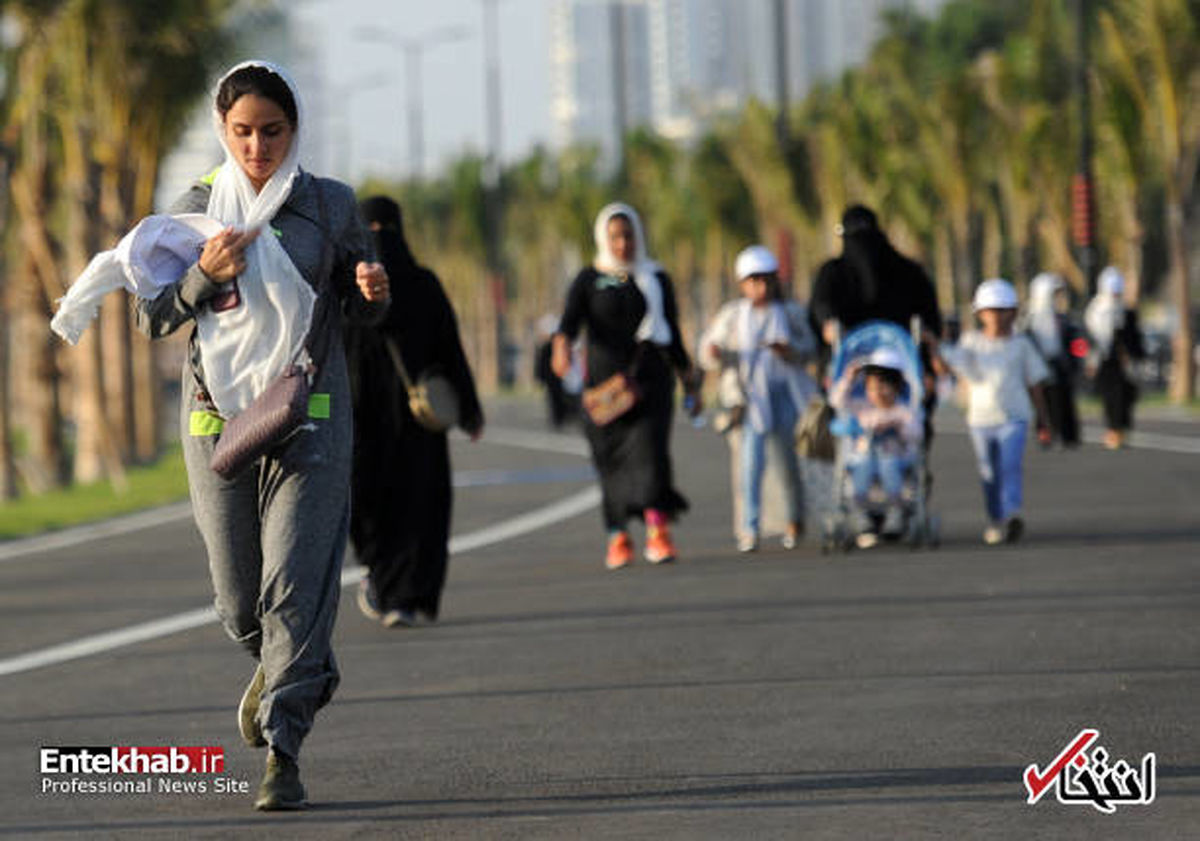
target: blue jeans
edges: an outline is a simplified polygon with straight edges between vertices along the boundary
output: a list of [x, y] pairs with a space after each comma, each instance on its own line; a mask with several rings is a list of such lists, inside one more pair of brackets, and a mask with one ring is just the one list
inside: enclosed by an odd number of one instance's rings
[[872, 447], [865, 453], [856, 453], [847, 459], [846, 468], [852, 482], [855, 500], [860, 504], [865, 501], [872, 484], [877, 478], [890, 504], [896, 504], [901, 497], [905, 475], [911, 469], [912, 459], [908, 456], [901, 454], [889, 454]]
[[1028, 421], [1013, 421], [1008, 423], [993, 426], [971, 427], [970, 434], [977, 458], [988, 516], [994, 522], [1000, 522], [1019, 513], [1022, 505], [1023, 460]]
[[785, 472], [784, 480], [788, 483], [791, 500], [789, 516], [792, 523], [799, 523], [802, 518], [802, 481], [795, 448], [794, 431], [800, 415], [793, 403], [787, 384], [772, 384], [769, 393], [773, 428], [762, 432], [756, 431], [748, 421], [741, 426], [741, 490], [743, 498], [743, 532], [757, 535], [761, 513], [762, 480], [765, 469], [765, 446], [770, 441]]

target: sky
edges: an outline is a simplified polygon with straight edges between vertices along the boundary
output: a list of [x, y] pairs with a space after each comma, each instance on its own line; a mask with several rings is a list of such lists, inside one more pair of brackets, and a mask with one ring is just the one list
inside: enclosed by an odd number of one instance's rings
[[[433, 45], [423, 52], [424, 149], [427, 172], [435, 172], [466, 151], [483, 152], [486, 144], [484, 89], [483, 12], [482, 0], [312, 0], [289, 7], [308, 31], [331, 101], [325, 110], [338, 112], [312, 115], [325, 121], [330, 144], [322, 170], [353, 183], [369, 173], [395, 177], [408, 174], [409, 158], [403, 54], [398, 47], [361, 37], [362, 28], [379, 29], [399, 38], [419, 40], [448, 27], [466, 27], [465, 40]], [[549, 0], [498, 0], [502, 115], [501, 155], [506, 162], [525, 156], [537, 143], [550, 144], [550, 93]], [[356, 84], [365, 78], [373, 83], [367, 86]]]

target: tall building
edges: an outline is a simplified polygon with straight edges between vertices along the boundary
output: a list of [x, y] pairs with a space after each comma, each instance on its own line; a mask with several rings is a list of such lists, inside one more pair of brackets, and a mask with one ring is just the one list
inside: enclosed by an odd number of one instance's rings
[[[615, 162], [619, 130], [645, 125], [670, 138], [693, 139], [715, 116], [737, 110], [752, 96], [772, 103], [778, 99], [775, 0], [551, 0], [552, 115], [557, 146], [591, 142], [600, 146], [605, 162]], [[801, 98], [811, 86], [863, 61], [882, 31], [884, 11], [903, 7], [932, 15], [946, 0], [786, 0], [787, 83], [791, 98]]]

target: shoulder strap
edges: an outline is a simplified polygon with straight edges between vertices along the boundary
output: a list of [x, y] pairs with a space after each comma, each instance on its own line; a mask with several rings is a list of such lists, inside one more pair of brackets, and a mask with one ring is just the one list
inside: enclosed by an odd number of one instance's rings
[[[323, 365], [329, 347], [330, 335], [332, 331], [328, 322], [334, 316], [332, 299], [337, 297], [326, 294], [317, 294], [314, 315], [306, 344], [309, 354], [315, 363], [319, 359]], [[321, 251], [317, 279], [328, 279], [332, 282], [333, 260], [332, 238], [326, 222], [326, 199], [319, 184], [314, 177], [312, 183], [317, 195], [318, 219], [315, 223], [320, 232], [321, 242]]]
[[385, 336], [384, 341], [390, 357], [406, 391], [411, 393], [414, 387], [414, 384], [403, 361], [400, 350], [395, 341], [391, 336]]

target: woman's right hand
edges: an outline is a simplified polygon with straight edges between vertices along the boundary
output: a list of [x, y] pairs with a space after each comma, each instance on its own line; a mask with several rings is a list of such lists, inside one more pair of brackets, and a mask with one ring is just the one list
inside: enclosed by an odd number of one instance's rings
[[199, 267], [208, 278], [218, 283], [230, 282], [245, 270], [246, 262], [244, 251], [259, 235], [260, 229], [256, 228], [244, 231], [240, 231], [232, 227], [228, 227], [219, 233], [207, 240], [199, 259]]
[[555, 334], [552, 340], [551, 369], [559, 379], [565, 378], [569, 372], [571, 365], [571, 358], [570, 345], [566, 337], [561, 334]]

